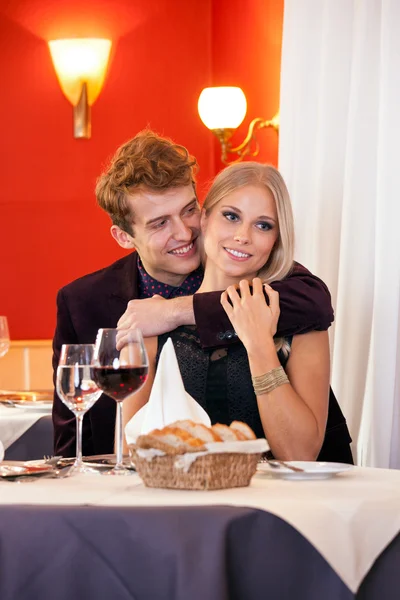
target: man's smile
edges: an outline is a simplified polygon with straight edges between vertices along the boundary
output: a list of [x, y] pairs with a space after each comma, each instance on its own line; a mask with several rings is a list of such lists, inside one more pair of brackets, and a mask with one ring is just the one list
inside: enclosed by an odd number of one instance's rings
[[196, 253], [197, 249], [195, 242], [197, 240], [194, 240], [188, 244], [184, 246], [181, 246], [172, 250], [168, 251], [168, 254], [173, 254], [171, 255], [182, 257], [186, 257], [194, 255]]

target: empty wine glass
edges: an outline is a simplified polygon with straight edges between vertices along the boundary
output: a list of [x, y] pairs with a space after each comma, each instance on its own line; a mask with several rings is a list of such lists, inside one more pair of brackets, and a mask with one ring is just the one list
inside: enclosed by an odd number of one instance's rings
[[71, 469], [70, 474], [79, 473], [96, 473], [98, 472], [85, 466], [82, 459], [82, 427], [84, 414], [91, 408], [101, 395], [102, 391], [98, 387], [93, 379], [93, 368], [94, 344], [79, 344], [77, 345], [62, 345], [59, 363], [57, 370], [56, 383], [57, 393], [64, 404], [75, 414], [76, 420], [76, 459]]
[[122, 401], [139, 390], [144, 384], [148, 375], [148, 357], [140, 329], [130, 329], [124, 337], [123, 346], [117, 350], [117, 329], [99, 329], [95, 345], [93, 377], [99, 388], [117, 402], [116, 427], [116, 466], [106, 475], [130, 475], [131, 471], [127, 470], [123, 465], [122, 448], [123, 435], [122, 424]]
[[7, 316], [0, 316], [0, 357], [4, 356], [8, 352], [10, 345], [10, 339], [8, 325]]

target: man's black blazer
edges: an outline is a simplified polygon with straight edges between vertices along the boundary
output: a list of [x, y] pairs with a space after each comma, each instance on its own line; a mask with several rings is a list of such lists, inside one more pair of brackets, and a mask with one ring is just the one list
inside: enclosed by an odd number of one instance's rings
[[[138, 280], [137, 253], [134, 252], [103, 269], [75, 280], [60, 290], [57, 296], [57, 324], [53, 344], [53, 372], [55, 377], [62, 344], [87, 343], [94, 343], [99, 328], [115, 328], [129, 301], [138, 297]], [[115, 401], [103, 394], [100, 398], [84, 417], [83, 432], [83, 454], [87, 455], [109, 453], [113, 452], [116, 405]], [[56, 455], [75, 456], [76, 433], [75, 416], [62, 402], [55, 391], [53, 407], [54, 447]]]

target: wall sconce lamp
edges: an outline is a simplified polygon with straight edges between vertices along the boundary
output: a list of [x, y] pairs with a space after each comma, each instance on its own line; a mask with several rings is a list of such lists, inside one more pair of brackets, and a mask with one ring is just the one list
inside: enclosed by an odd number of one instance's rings
[[[246, 137], [242, 143], [236, 147], [232, 147], [230, 139], [236, 129], [242, 122], [246, 114], [247, 108], [246, 98], [240, 87], [208, 87], [201, 92], [198, 102], [198, 111], [202, 121], [219, 139], [221, 146], [221, 159], [224, 164], [229, 164], [242, 161], [245, 156], [255, 157], [259, 151], [259, 145], [255, 136], [257, 131], [264, 128], [273, 127], [278, 133], [279, 127], [279, 112], [270, 120], [265, 120], [261, 118], [256, 118], [252, 120]], [[235, 154], [239, 156], [236, 160], [228, 161], [228, 154]]]
[[102, 88], [106, 73], [112, 42], [106, 39], [84, 38], [49, 41], [50, 52], [59, 83], [64, 94], [74, 107], [74, 138], [91, 138], [91, 130], [90, 107], [96, 100]]

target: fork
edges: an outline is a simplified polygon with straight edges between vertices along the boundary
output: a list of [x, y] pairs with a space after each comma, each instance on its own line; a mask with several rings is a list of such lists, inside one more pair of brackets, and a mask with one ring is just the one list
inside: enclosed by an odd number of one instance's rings
[[291, 465], [284, 461], [279, 460], [275, 460], [273, 461], [269, 461], [269, 462], [273, 467], [278, 468], [281, 466], [286, 467], [286, 468], [295, 472], [304, 472], [304, 469]]
[[57, 464], [62, 458], [62, 456], [61, 455], [57, 456], [44, 455], [43, 458], [45, 464], [50, 465], [57, 465]]
[[286, 468], [295, 472], [304, 472], [304, 469], [291, 465], [284, 461], [275, 459], [269, 459], [265, 456], [261, 458], [259, 462], [264, 463], [268, 463], [270, 467], [278, 469], [282, 466]]
[[41, 476], [40, 478], [45, 479], [60, 479], [65, 478], [70, 476], [72, 469], [73, 465], [68, 465], [64, 467], [63, 468], [52, 471]]

